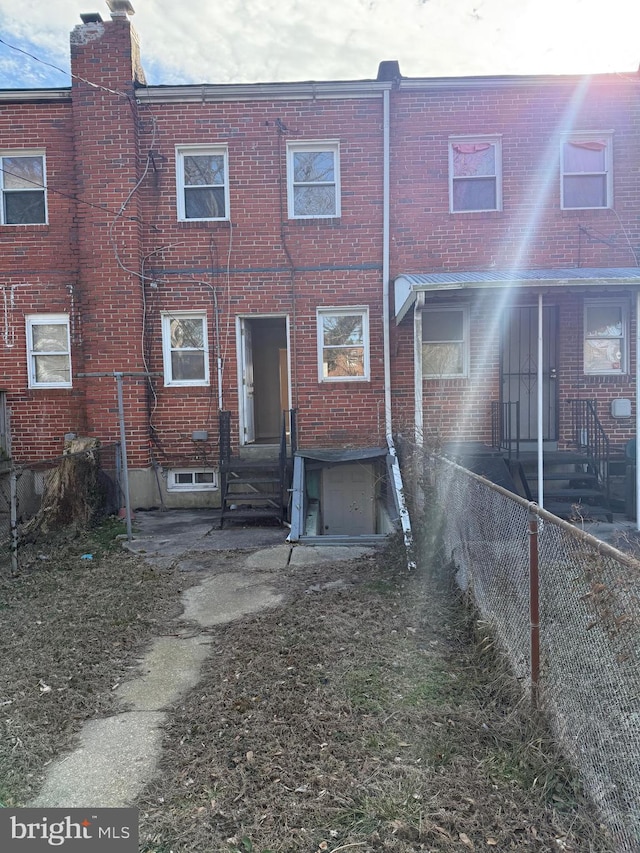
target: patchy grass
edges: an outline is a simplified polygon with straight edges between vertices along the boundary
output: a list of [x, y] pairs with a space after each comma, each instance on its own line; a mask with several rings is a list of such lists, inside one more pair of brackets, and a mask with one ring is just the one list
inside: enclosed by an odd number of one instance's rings
[[[139, 798], [141, 853], [290, 853], [353, 850], [407, 853], [415, 851], [538, 850], [603, 853], [613, 849], [573, 777], [493, 651], [490, 639], [477, 631], [455, 598], [421, 573], [408, 576], [398, 555], [391, 551], [377, 558], [282, 570], [281, 587], [288, 599], [281, 607], [210, 630], [214, 648], [197, 687], [170, 710], [160, 771]], [[176, 628], [182, 588], [198, 579], [173, 570], [157, 571], [112, 545], [121, 528], [117, 522], [95, 533], [35, 556], [32, 567], [16, 578], [0, 577], [3, 631], [0, 637], [0, 768], [0, 803], [21, 806], [37, 792], [45, 765], [70, 745], [84, 720], [116, 712], [112, 688], [128, 675], [149, 638]], [[231, 571], [242, 557], [211, 553], [211, 571]]]
[[114, 538], [123, 531], [121, 522], [110, 520], [92, 532], [48, 548], [42, 541], [32, 555], [31, 564], [12, 579], [7, 570], [0, 574], [0, 605], [2, 612], [0, 647], [0, 802], [6, 806], [19, 806], [27, 802], [39, 787], [44, 767], [71, 743], [85, 720], [114, 712], [113, 688], [127, 675], [148, 639], [163, 631], [167, 618], [180, 612], [179, 593], [186, 579], [159, 572], [126, 554]]
[[207, 849], [232, 853], [289, 853], [343, 850], [390, 851], [532, 850], [605, 851], [612, 849], [571, 774], [487, 645], [474, 642], [465, 613], [426, 578], [390, 569], [382, 558], [321, 567], [324, 581], [346, 580], [348, 584], [309, 594], [304, 570], [290, 570], [285, 582], [291, 598], [285, 607], [212, 630], [215, 648], [196, 690], [177, 705], [166, 731], [162, 771], [140, 798], [142, 851], [160, 853], [167, 841], [173, 853]]

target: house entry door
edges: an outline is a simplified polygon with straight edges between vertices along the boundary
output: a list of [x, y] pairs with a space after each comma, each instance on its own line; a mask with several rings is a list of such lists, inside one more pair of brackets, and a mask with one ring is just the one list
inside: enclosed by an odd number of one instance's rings
[[[520, 442], [537, 441], [538, 437], [538, 309], [536, 305], [506, 308], [503, 315], [501, 357], [501, 403], [519, 403], [519, 437]], [[558, 313], [556, 306], [544, 306], [543, 311], [543, 441], [558, 441], [557, 370]], [[516, 406], [509, 406], [507, 415], [511, 420], [511, 437], [516, 437]]]
[[242, 445], [255, 443], [278, 444], [282, 427], [283, 411], [289, 410], [288, 348], [287, 318], [278, 316], [239, 317], [240, 408], [241, 440]]

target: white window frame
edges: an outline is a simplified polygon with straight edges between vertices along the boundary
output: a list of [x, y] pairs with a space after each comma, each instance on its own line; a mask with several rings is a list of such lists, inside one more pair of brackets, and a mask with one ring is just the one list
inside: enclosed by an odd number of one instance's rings
[[[165, 386], [180, 387], [208, 386], [210, 382], [208, 333], [207, 311], [169, 311], [161, 313], [162, 338], [164, 381]], [[203, 379], [182, 380], [173, 378], [173, 369], [171, 356], [173, 351], [171, 344], [171, 320], [196, 319], [203, 321], [203, 348], [190, 348], [195, 352], [203, 351], [204, 375]]]
[[[468, 379], [470, 371], [470, 345], [469, 336], [470, 330], [469, 307], [466, 303], [457, 305], [433, 305], [422, 307], [422, 337], [421, 341], [422, 373], [424, 379]], [[423, 349], [425, 343], [442, 344], [460, 344], [462, 348], [462, 371], [455, 373], [428, 373], [424, 362]], [[462, 314], [462, 339], [437, 341], [430, 341], [425, 339], [425, 327], [424, 318], [427, 313], [457, 312]]]
[[[338, 140], [287, 142], [287, 187], [288, 219], [333, 219], [341, 217], [340, 149], [340, 144]], [[294, 181], [294, 162], [295, 154], [302, 152], [332, 153], [334, 158], [334, 182], [311, 182], [307, 184]], [[330, 213], [298, 214], [295, 210], [295, 188], [302, 185], [317, 186], [334, 186], [335, 212]]]
[[[167, 472], [167, 491], [172, 492], [188, 492], [215, 491], [219, 489], [218, 478], [217, 471], [211, 468], [180, 468], [178, 469], [172, 469]], [[197, 482], [197, 478], [203, 474], [208, 476], [212, 475], [212, 482]], [[190, 475], [191, 482], [178, 482], [178, 477]]]
[[[44, 150], [37, 149], [35, 150], [4, 150], [0, 152], [0, 225], [11, 227], [30, 225], [48, 225], [47, 188], [47, 179], [46, 158]], [[39, 193], [43, 195], [44, 217], [42, 221], [26, 222], [6, 222], [5, 196], [17, 192], [28, 192]], [[28, 185], [20, 188], [5, 188], [5, 160], [10, 158], [41, 158], [42, 164], [43, 184]]]
[[[455, 214], [498, 212], [503, 210], [502, 187], [502, 135], [474, 135], [472, 136], [458, 136], [450, 137], [448, 141], [448, 168], [450, 213]], [[454, 157], [454, 147], [456, 145], [488, 144], [494, 147], [495, 169], [495, 175], [479, 176], [455, 176]], [[486, 180], [491, 178], [495, 181], [496, 197], [495, 207], [485, 208], [468, 208], [456, 209], [454, 202], [454, 184], [463, 181]]]
[[[567, 134], [562, 137], [560, 147], [560, 178], [561, 210], [605, 210], [613, 207], [613, 131], [608, 131], [576, 133]], [[565, 176], [581, 176], [604, 175], [606, 182], [605, 204], [594, 206], [565, 206]], [[568, 143], [591, 142], [605, 142], [605, 161], [604, 172], [565, 172], [564, 165], [564, 145]]]
[[[187, 145], [176, 147], [176, 175], [178, 220], [188, 222], [211, 221], [230, 221], [229, 166], [228, 145]], [[224, 184], [223, 182], [225, 212], [223, 216], [205, 217], [188, 217], [186, 209], [186, 192], [188, 185], [185, 185], [185, 177], [184, 160], [185, 156], [222, 156], [224, 160]], [[215, 187], [220, 187], [220, 184], [206, 186]]]
[[[584, 302], [583, 339], [583, 352], [582, 359], [584, 376], [620, 376], [629, 374], [629, 342], [630, 320], [630, 306], [627, 300], [588, 299]], [[585, 343], [587, 339], [607, 339], [620, 341], [620, 367], [609, 370], [587, 370], [585, 355]], [[618, 336], [614, 335], [602, 334], [587, 336], [588, 325], [587, 320], [587, 312], [589, 308], [620, 308], [622, 324], [622, 334]]]
[[[349, 382], [370, 382], [370, 347], [369, 324], [369, 310], [367, 306], [325, 307], [317, 309], [318, 378], [320, 383]], [[360, 376], [324, 376], [324, 355], [325, 345], [322, 319], [327, 316], [351, 316], [358, 315], [362, 319], [363, 353], [363, 368], [364, 374]]]
[[[72, 372], [70, 326], [69, 314], [40, 314], [38, 315], [27, 315], [26, 322], [27, 363], [28, 379], [28, 387], [35, 389], [72, 388]], [[58, 351], [35, 351], [33, 347], [33, 328], [40, 325], [60, 325], [66, 329], [66, 350], [62, 352]], [[68, 358], [69, 372], [69, 380], [45, 382], [37, 380], [36, 364], [38, 358], [47, 356], [64, 357]]]

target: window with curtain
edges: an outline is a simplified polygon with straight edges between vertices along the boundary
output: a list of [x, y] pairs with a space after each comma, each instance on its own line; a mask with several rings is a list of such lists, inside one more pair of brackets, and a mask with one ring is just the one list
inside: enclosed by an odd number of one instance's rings
[[466, 139], [452, 139], [449, 143], [449, 168], [450, 212], [496, 211], [502, 208], [501, 191], [501, 151], [500, 140], [496, 138], [479, 138], [474, 140]]
[[626, 302], [590, 301], [585, 303], [584, 318], [584, 374], [627, 374], [628, 352], [628, 320], [629, 306]]
[[611, 153], [612, 141], [610, 136], [603, 136], [596, 138], [571, 138], [563, 141], [561, 151], [561, 192], [563, 209], [607, 208], [611, 206], [612, 196]]

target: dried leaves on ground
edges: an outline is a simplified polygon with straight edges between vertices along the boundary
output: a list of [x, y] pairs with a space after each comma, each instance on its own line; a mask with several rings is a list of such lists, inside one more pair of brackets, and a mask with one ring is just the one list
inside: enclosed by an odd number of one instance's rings
[[[603, 853], [611, 848], [575, 781], [497, 659], [488, 633], [479, 637], [456, 596], [420, 572], [408, 575], [401, 559], [391, 551], [374, 558], [283, 569], [280, 583], [286, 599], [280, 607], [210, 630], [213, 650], [197, 687], [171, 710], [166, 727], [162, 760], [157, 776], [139, 798], [141, 850], [145, 853], [337, 853], [342, 850], [383, 851], [552, 850]], [[2, 739], [0, 747], [0, 802], [21, 806], [37, 791], [45, 764], [70, 746], [84, 719], [114, 713], [113, 687], [128, 675], [149, 638], [175, 628], [180, 615], [180, 591], [203, 576], [173, 569], [160, 571], [118, 550], [94, 553], [94, 560], [81, 559], [89, 544], [80, 540], [44, 557], [16, 579], [0, 579], [2, 617], [0, 691]], [[232, 571], [243, 555], [218, 552], [204, 571]]]

